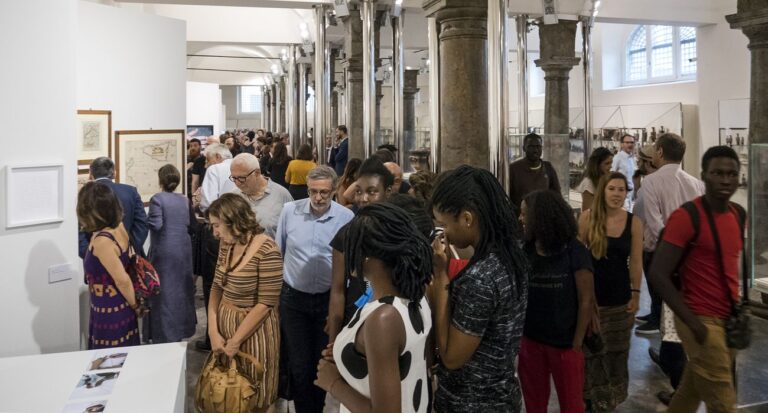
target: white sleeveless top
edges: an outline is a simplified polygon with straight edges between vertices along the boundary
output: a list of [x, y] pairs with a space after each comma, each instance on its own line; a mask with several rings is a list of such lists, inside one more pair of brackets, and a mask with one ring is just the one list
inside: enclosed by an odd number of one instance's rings
[[[430, 394], [427, 373], [427, 338], [432, 327], [431, 312], [425, 297], [418, 303], [402, 298], [389, 296], [368, 303], [358, 310], [349, 322], [336, 337], [333, 350], [334, 359], [341, 375], [346, 382], [359, 393], [370, 398], [370, 391], [367, 359], [355, 349], [355, 340], [358, 331], [364, 323], [367, 317], [382, 305], [392, 305], [398, 312], [403, 320], [406, 336], [405, 347], [399, 357], [401, 388], [401, 411], [418, 413], [429, 412]], [[350, 412], [342, 403], [340, 412]]]

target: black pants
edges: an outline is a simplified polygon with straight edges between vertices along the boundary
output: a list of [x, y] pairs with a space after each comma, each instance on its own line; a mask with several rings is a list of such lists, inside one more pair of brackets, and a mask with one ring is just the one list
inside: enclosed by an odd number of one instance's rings
[[325, 391], [313, 384], [316, 377], [317, 367], [322, 351], [328, 345], [328, 337], [324, 330], [324, 326], [328, 313], [329, 292], [318, 294], [310, 294], [299, 291], [283, 283], [279, 306], [282, 337], [285, 343], [283, 349], [287, 349], [288, 366], [290, 377], [290, 388], [297, 413], [322, 413], [324, 407]]
[[[218, 258], [219, 242], [214, 236], [210, 226], [205, 226], [200, 232], [200, 244], [201, 248], [200, 261], [200, 274], [202, 278], [206, 319], [207, 317], [210, 294], [215, 274], [215, 270]], [[210, 342], [206, 326], [206, 343]]]
[[687, 361], [687, 359], [682, 344], [680, 343], [666, 341], [662, 341], [659, 352], [660, 366], [665, 374], [669, 377], [672, 387], [676, 390], [680, 384]]
[[648, 321], [651, 325], [660, 326], [662, 304], [662, 300], [659, 294], [655, 290], [652, 285], [648, 280], [649, 271], [653, 256], [653, 252], [643, 251], [643, 267], [646, 277], [646, 281], [651, 301], [651, 307]]

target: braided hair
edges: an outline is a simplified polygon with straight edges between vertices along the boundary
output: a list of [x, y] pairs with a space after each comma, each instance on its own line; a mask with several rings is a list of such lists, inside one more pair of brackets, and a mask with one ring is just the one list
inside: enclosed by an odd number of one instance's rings
[[495, 252], [510, 276], [518, 296], [524, 293], [529, 266], [527, 259], [520, 246], [521, 234], [513, 205], [496, 178], [489, 171], [466, 165], [464, 165], [440, 175], [432, 194], [430, 209], [458, 216], [463, 209], [474, 212], [478, 219], [480, 231], [480, 240], [474, 247], [475, 251], [467, 266], [461, 271], [459, 276], [479, 261]]
[[386, 203], [376, 203], [362, 208], [350, 223], [345, 238], [345, 274], [348, 278], [353, 272], [359, 277], [363, 276], [363, 263], [366, 257], [380, 258], [391, 270], [391, 277], [394, 286], [402, 296], [412, 301], [419, 301], [424, 296], [426, 287], [432, 279], [432, 250], [428, 240], [416, 227], [408, 213], [399, 207]]

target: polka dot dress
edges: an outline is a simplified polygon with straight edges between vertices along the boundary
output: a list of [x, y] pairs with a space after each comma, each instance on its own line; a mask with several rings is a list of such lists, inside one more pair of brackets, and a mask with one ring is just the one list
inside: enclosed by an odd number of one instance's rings
[[[358, 310], [349, 322], [337, 336], [333, 351], [339, 372], [347, 383], [359, 393], [370, 398], [369, 374], [366, 357], [356, 351], [354, 342], [358, 331], [364, 323], [367, 317], [382, 305], [392, 305], [399, 313], [404, 323], [406, 336], [405, 347], [398, 360], [401, 384], [401, 411], [419, 413], [428, 412], [430, 407], [426, 356], [428, 334], [432, 326], [431, 313], [426, 299], [422, 298], [420, 302], [389, 296], [367, 304]], [[344, 413], [349, 411], [343, 404], [340, 411]]]

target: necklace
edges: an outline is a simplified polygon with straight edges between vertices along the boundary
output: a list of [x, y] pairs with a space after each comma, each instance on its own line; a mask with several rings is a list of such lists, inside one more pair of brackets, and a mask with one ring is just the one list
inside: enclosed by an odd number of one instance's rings
[[529, 169], [531, 170], [537, 170], [541, 169], [541, 168], [543, 164], [544, 163], [540, 161], [538, 166], [534, 167], [530, 167], [529, 165]]
[[[225, 286], [227, 282], [227, 279], [231, 272], [240, 265], [244, 258], [249, 248], [249, 247], [255, 236], [256, 235], [252, 233], [244, 247], [243, 251], [238, 260], [234, 265], [230, 266], [226, 266], [226, 270], [222, 278], [222, 286]], [[231, 263], [232, 261], [234, 250], [236, 244], [233, 244], [229, 249], [227, 253], [228, 258], [226, 263]]]

